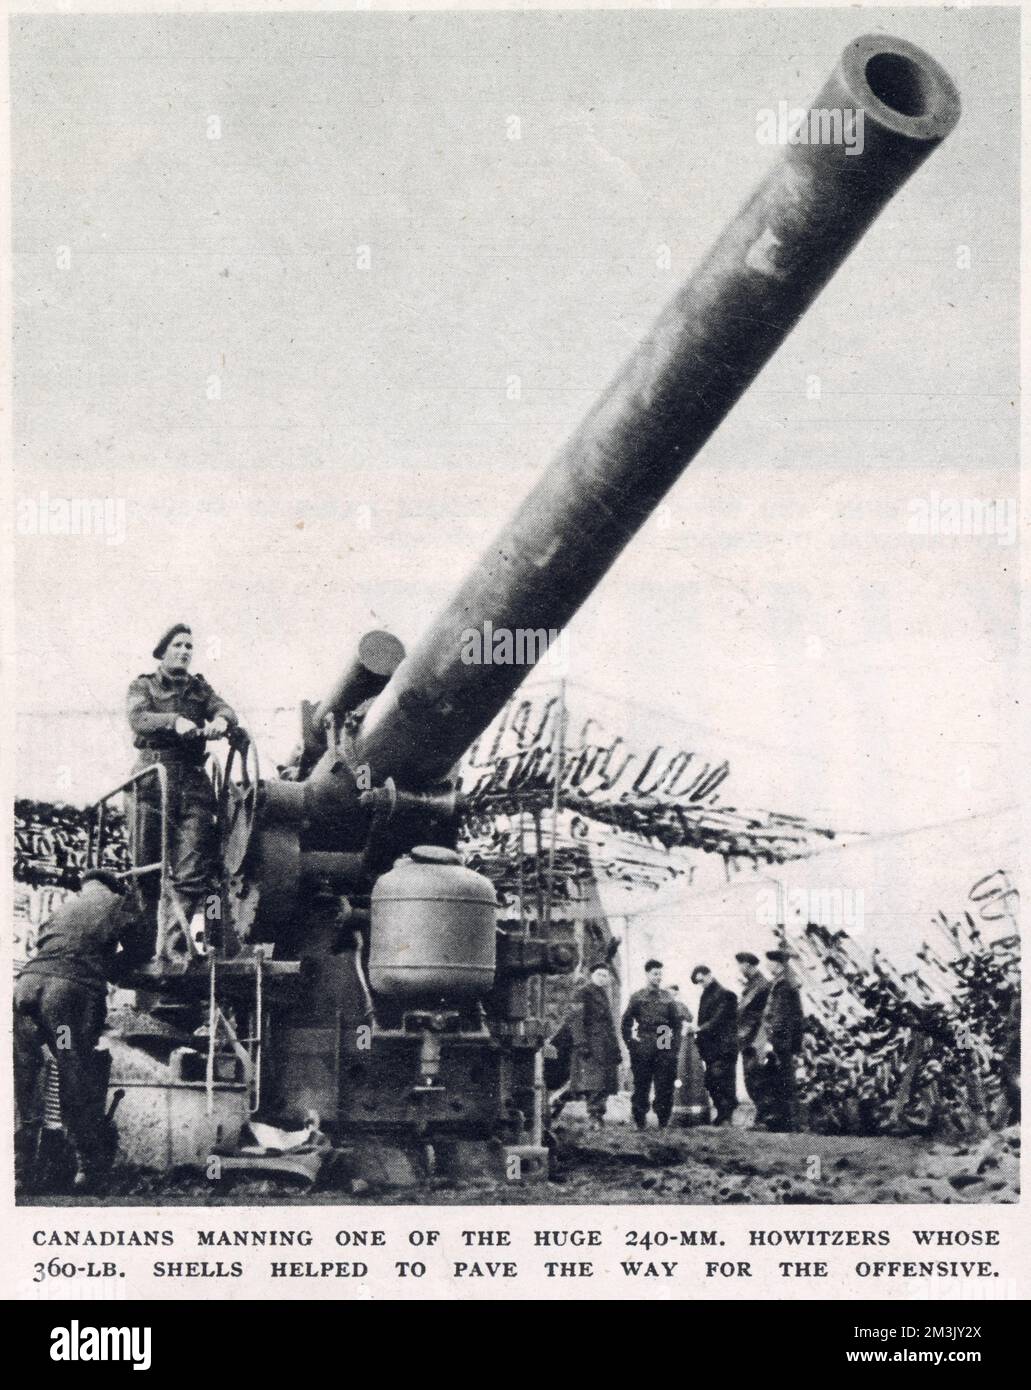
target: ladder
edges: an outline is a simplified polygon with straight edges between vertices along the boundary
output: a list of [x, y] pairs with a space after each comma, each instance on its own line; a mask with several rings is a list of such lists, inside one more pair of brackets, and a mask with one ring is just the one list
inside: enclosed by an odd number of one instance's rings
[[261, 1101], [263, 1049], [265, 1027], [264, 998], [265, 947], [257, 946], [249, 958], [253, 965], [253, 995], [250, 1003], [248, 1033], [241, 1037], [219, 1003], [217, 981], [219, 963], [213, 954], [210, 959], [208, 1003], [207, 1052], [205, 1072], [206, 1110], [209, 1117], [214, 1112], [215, 1065], [220, 1030], [224, 1035], [240, 1063], [248, 1093], [248, 1113], [253, 1116], [260, 1109]]

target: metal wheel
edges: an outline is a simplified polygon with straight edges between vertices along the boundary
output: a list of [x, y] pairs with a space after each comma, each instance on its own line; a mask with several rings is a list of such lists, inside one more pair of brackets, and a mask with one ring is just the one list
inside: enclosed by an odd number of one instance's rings
[[232, 741], [222, 774], [218, 795], [218, 818], [221, 857], [226, 874], [233, 875], [240, 869], [248, 851], [256, 817], [260, 770], [256, 745], [241, 729]]

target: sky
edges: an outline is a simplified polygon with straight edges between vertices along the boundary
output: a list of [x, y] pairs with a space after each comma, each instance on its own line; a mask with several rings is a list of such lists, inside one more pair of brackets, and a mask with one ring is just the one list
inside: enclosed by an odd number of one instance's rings
[[[1018, 459], [1018, 49], [1015, 11], [838, 11], [29, 17], [11, 18], [17, 595], [17, 792], [87, 802], [123, 778], [131, 762], [124, 693], [169, 622], [193, 622], [200, 669], [281, 757], [294, 738], [293, 706], [323, 693], [365, 629], [385, 625], [411, 645], [776, 155], [756, 138], [761, 112], [814, 97], [847, 41], [866, 30], [896, 32], [928, 48], [952, 72], [965, 102], [959, 128], [898, 196], [569, 627], [569, 679], [603, 694], [629, 732], [649, 744], [673, 737], [731, 760], [727, 800], [800, 814], [843, 829], [881, 831], [927, 825], [1009, 804], [1016, 798], [1017, 546], [998, 534], [914, 534], [912, 520], [963, 499], [1015, 503]], [[59, 498], [111, 499], [113, 536], [40, 535], [30, 522]]]

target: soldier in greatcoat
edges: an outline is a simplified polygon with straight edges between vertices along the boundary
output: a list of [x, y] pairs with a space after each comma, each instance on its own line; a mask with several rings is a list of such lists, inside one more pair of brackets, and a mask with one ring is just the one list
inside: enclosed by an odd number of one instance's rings
[[600, 1129], [604, 1121], [608, 1097], [618, 1091], [618, 1070], [621, 1059], [621, 1052], [610, 1000], [611, 975], [607, 963], [598, 963], [591, 969], [588, 980], [576, 996], [568, 1021], [572, 1042], [569, 1096], [582, 1095], [586, 1101], [588, 1115], [593, 1128]]

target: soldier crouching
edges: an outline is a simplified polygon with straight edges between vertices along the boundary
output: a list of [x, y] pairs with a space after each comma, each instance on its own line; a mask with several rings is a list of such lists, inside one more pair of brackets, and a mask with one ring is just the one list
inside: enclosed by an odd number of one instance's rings
[[16, 1177], [21, 1186], [30, 1185], [43, 1122], [46, 1047], [56, 1065], [62, 1123], [76, 1160], [75, 1186], [88, 1187], [101, 1175], [111, 1157], [105, 1119], [107, 1076], [103, 1054], [96, 1051], [106, 1019], [108, 982], [136, 962], [128, 953], [120, 957], [118, 945], [132, 939], [136, 913], [121, 881], [106, 871], [92, 870], [84, 876], [80, 893], [60, 905], [39, 931], [34, 954], [22, 968], [15, 983], [13, 1001], [15, 1088], [18, 1122], [15, 1139]]

